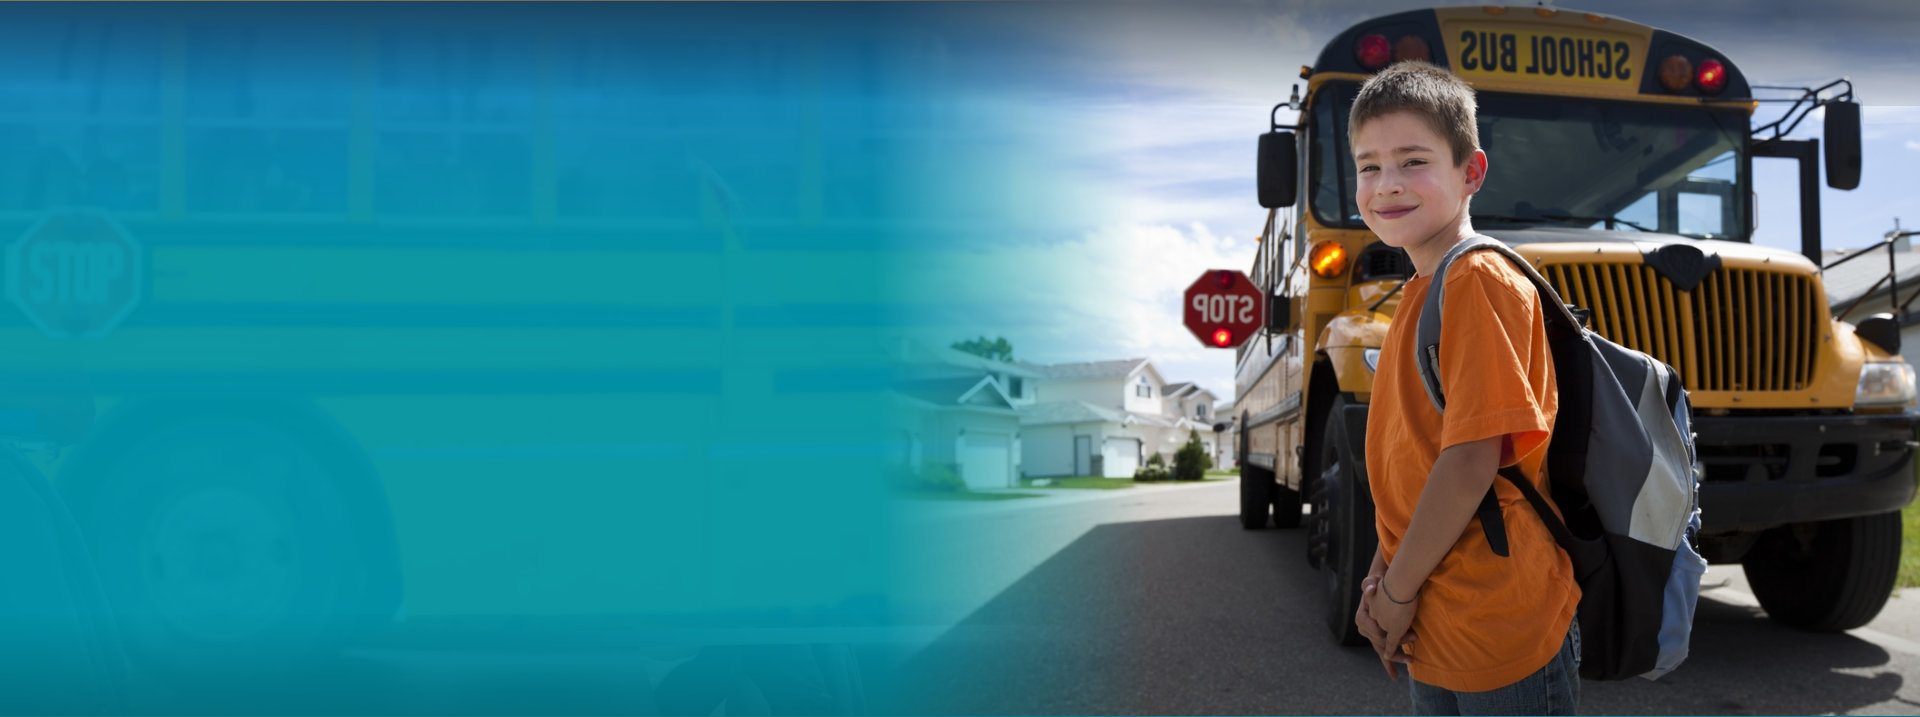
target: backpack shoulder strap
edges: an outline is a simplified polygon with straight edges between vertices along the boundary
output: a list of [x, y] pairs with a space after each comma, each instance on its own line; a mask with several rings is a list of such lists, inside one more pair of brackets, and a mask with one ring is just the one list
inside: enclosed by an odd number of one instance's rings
[[1414, 354], [1423, 386], [1437, 411], [1444, 413], [1445, 401], [1439, 370], [1439, 347], [1446, 275], [1452, 263], [1470, 252], [1483, 249], [1493, 250], [1504, 256], [1534, 284], [1544, 311], [1544, 319], [1551, 328], [1556, 321], [1569, 328], [1582, 326], [1560, 299], [1557, 293], [1528, 261], [1504, 243], [1484, 235], [1476, 235], [1458, 243], [1443, 256], [1432, 277], [1421, 313], [1417, 320]]

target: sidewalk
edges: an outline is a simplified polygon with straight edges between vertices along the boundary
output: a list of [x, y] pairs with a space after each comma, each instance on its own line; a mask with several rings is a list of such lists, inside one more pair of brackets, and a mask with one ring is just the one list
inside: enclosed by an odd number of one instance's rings
[[[1920, 590], [1897, 590], [1876, 618], [1865, 627], [1847, 631], [1847, 633], [1888, 650], [1905, 654], [1912, 657], [1920, 657]], [[1711, 565], [1703, 578], [1701, 597], [1732, 605], [1744, 606], [1760, 611], [1759, 603], [1752, 594], [1743, 569], [1738, 565]]]
[[1234, 479], [1186, 483], [1151, 483], [1137, 484], [1131, 488], [1106, 490], [1094, 489], [1036, 488], [980, 489], [973, 492], [987, 493], [1036, 495], [1041, 497], [993, 501], [977, 501], [900, 500], [895, 503], [900, 509], [920, 518], [955, 518], [1007, 514], [1088, 502], [1132, 497], [1137, 498], [1160, 493], [1234, 485]]

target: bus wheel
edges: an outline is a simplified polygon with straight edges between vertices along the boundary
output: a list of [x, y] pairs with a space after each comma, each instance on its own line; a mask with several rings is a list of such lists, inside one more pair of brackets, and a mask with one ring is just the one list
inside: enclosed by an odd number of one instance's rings
[[1272, 506], [1274, 526], [1283, 529], [1291, 529], [1300, 527], [1302, 523], [1302, 499], [1299, 491], [1275, 483], [1271, 489], [1273, 497]]
[[1240, 467], [1239, 490], [1240, 522], [1244, 530], [1258, 530], [1266, 528], [1272, 492], [1276, 487], [1273, 482], [1273, 474], [1243, 461]]
[[344, 638], [343, 607], [366, 579], [354, 566], [356, 520], [322, 462], [308, 449], [280, 431], [238, 417], [202, 415], [153, 430], [125, 447], [74, 502], [93, 549], [102, 582], [121, 621], [129, 652], [140, 664], [182, 676], [228, 675], [316, 658]]
[[1309, 540], [1310, 561], [1316, 555], [1325, 580], [1327, 626], [1341, 645], [1357, 645], [1365, 642], [1353, 621], [1360, 600], [1360, 584], [1370, 566], [1377, 542], [1371, 498], [1363, 477], [1342, 458], [1341, 448], [1348, 441], [1344, 424], [1340, 419], [1348, 402], [1340, 396], [1322, 417], [1322, 443], [1318, 453], [1319, 475], [1314, 487], [1314, 527]]
[[1755, 596], [1772, 620], [1792, 626], [1825, 631], [1841, 631], [1863, 626], [1875, 618], [1891, 595], [1898, 573], [1902, 539], [1901, 513], [1889, 513], [1775, 528], [1762, 535], [1742, 561]]

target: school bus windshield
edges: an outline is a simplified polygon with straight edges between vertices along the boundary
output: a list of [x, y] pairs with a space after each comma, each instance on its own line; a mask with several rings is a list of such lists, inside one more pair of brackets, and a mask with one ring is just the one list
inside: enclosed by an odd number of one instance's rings
[[[1746, 241], [1748, 192], [1743, 159], [1747, 117], [1740, 111], [1480, 92], [1478, 96], [1480, 139], [1489, 161], [1489, 181], [1471, 203], [1476, 227], [1547, 226], [1666, 232], [1699, 238]], [[1312, 113], [1315, 132], [1313, 212], [1327, 226], [1365, 228], [1354, 204], [1354, 174], [1347, 143], [1346, 120], [1357, 86], [1343, 83], [1323, 89], [1332, 101], [1318, 101]]]

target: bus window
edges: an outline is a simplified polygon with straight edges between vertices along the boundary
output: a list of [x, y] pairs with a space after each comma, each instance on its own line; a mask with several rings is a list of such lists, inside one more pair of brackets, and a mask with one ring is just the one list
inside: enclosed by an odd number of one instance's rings
[[153, 211], [157, 206], [159, 161], [160, 69], [151, 59], [161, 53], [160, 38], [106, 22], [48, 20], [23, 16], [0, 27], [0, 45], [7, 48], [8, 60], [0, 65], [0, 80], [9, 90], [0, 97], [0, 151], [10, 160], [0, 164], [0, 211], [36, 212], [60, 204], [87, 204], [122, 211]]
[[[1646, 193], [1612, 216], [1617, 221], [1615, 229], [1627, 230], [1636, 225], [1659, 231], [1704, 238], [1725, 239], [1739, 235], [1738, 205], [1734, 201], [1734, 154], [1727, 152], [1701, 166], [1683, 180], [1666, 185], [1658, 191]], [[1605, 227], [1606, 221], [1598, 220], [1591, 223], [1590, 227]]]
[[1363, 222], [1352, 204], [1355, 188], [1351, 167], [1351, 155], [1347, 147], [1346, 122], [1356, 88], [1350, 85], [1328, 85], [1319, 91], [1313, 110], [1313, 143], [1311, 177], [1313, 187], [1312, 210], [1322, 225], [1357, 227]]
[[[1479, 93], [1479, 139], [1488, 156], [1489, 178], [1471, 205], [1477, 227], [1493, 227], [1505, 224], [1580, 227], [1605, 226], [1610, 218], [1619, 229], [1627, 229], [1621, 219], [1651, 228], [1656, 225], [1621, 215], [1625, 212], [1646, 219], [1648, 195], [1696, 192], [1720, 196], [1719, 217], [1744, 217], [1747, 196], [1721, 188], [1736, 184], [1747, 121], [1738, 111], [1683, 107], [1641, 105], [1484, 92]], [[1354, 181], [1346, 154], [1346, 117], [1355, 86], [1344, 83], [1321, 88], [1314, 113], [1313, 213], [1326, 225], [1348, 228], [1365, 228], [1352, 206]], [[1745, 240], [1745, 233], [1737, 219], [1694, 225], [1694, 236]], [[1655, 215], [1664, 218], [1679, 210], [1674, 200], [1656, 199]], [[1678, 231], [1678, 220], [1657, 222], [1664, 231]]]
[[376, 151], [375, 203], [380, 214], [450, 217], [508, 217], [529, 215], [532, 195], [530, 149], [525, 134], [448, 131], [382, 131]]
[[388, 31], [380, 36], [378, 116], [387, 125], [418, 122], [463, 125], [524, 126], [532, 121], [536, 60], [530, 40], [497, 33]]
[[307, 28], [196, 26], [187, 31], [185, 101], [189, 121], [224, 120], [271, 120], [275, 126], [317, 123], [345, 123], [350, 112], [349, 93], [352, 39], [347, 34]]
[[692, 220], [698, 215], [700, 175], [684, 143], [661, 137], [562, 131], [554, 136], [558, 165], [557, 212], [560, 217], [586, 219], [611, 219]]
[[1723, 234], [1725, 228], [1722, 223], [1723, 203], [1720, 197], [1708, 194], [1687, 192], [1677, 194], [1678, 233], [1699, 236], [1717, 236]]
[[[1658, 193], [1648, 192], [1613, 216], [1624, 224], [1616, 224], [1616, 229], [1630, 230], [1631, 225], [1653, 228], [1659, 225]], [[1604, 226], [1604, 222], [1594, 222], [1594, 226]]]
[[348, 162], [348, 133], [344, 127], [270, 129], [255, 127], [191, 127], [187, 133], [187, 190], [184, 195], [188, 211], [198, 214], [322, 213], [343, 215], [346, 209]]
[[348, 181], [351, 37], [336, 31], [214, 24], [191, 26], [186, 33], [184, 202], [187, 211], [196, 215], [345, 214]]

